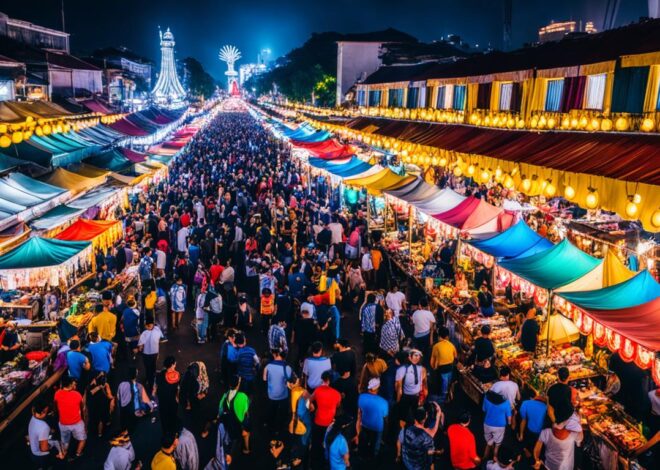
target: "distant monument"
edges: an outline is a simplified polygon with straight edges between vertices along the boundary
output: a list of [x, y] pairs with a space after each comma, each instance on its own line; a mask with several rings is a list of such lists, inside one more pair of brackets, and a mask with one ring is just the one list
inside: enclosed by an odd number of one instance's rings
[[173, 50], [175, 44], [173, 35], [168, 27], [164, 34], [159, 30], [161, 50], [161, 69], [156, 83], [152, 91], [155, 102], [162, 105], [175, 106], [181, 106], [186, 96], [186, 93], [177, 75]]
[[220, 60], [227, 63], [227, 70], [225, 74], [228, 80], [227, 85], [227, 89], [231, 95], [236, 96], [240, 95], [237, 78], [239, 74], [234, 68], [235, 62], [241, 58], [241, 52], [234, 46], [226, 45], [221, 48], [219, 55]]

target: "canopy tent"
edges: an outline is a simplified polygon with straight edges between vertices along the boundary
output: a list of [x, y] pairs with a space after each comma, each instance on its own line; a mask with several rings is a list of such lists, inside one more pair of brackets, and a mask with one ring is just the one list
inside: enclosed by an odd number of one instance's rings
[[126, 136], [135, 137], [140, 137], [149, 135], [149, 132], [143, 129], [125, 118], [108, 125], [112, 129]]
[[603, 287], [607, 287], [624, 282], [634, 277], [637, 273], [627, 268], [620, 259], [616, 256], [612, 250], [608, 250], [604, 258], [603, 279]]
[[356, 152], [354, 146], [341, 144], [335, 139], [330, 139], [320, 142], [308, 142], [296, 141], [292, 142], [294, 146], [305, 149], [314, 156], [328, 160], [341, 159], [355, 154]]
[[77, 132], [86, 138], [95, 142], [100, 145], [108, 145], [114, 143], [119, 140], [125, 138], [125, 135], [110, 128], [104, 125], [100, 124], [95, 126], [81, 129]]
[[90, 268], [91, 254], [91, 242], [76, 242], [34, 237], [29, 239], [24, 243], [0, 257], [0, 278], [3, 288], [12, 289], [23, 287], [33, 287], [46, 284], [57, 286], [61, 282], [65, 284], [80, 269]]
[[373, 165], [363, 161], [354, 156], [346, 160], [341, 160], [341, 164], [336, 160], [329, 161], [314, 157], [308, 158], [308, 163], [316, 168], [323, 169], [340, 178], [350, 178], [363, 173], [371, 169]]
[[146, 154], [132, 150], [132, 149], [122, 147], [118, 149], [124, 157], [134, 163], [138, 163], [145, 162], [148, 156]]
[[295, 145], [300, 142], [306, 143], [313, 142], [322, 142], [327, 140], [331, 138], [332, 134], [327, 131], [323, 130], [324, 131], [318, 131], [311, 134], [306, 135], [297, 137], [290, 137], [291, 140], [294, 146]]
[[92, 178], [102, 177], [110, 174], [110, 171], [96, 167], [92, 165], [84, 163], [79, 163], [68, 167], [68, 170], [80, 175]]
[[12, 155], [21, 160], [34, 163], [45, 168], [63, 166], [73, 163], [78, 162], [82, 159], [82, 152], [64, 150], [58, 146], [52, 145], [50, 141], [33, 135], [28, 141], [24, 141], [19, 144], [12, 145], [10, 150]]
[[89, 177], [60, 168], [56, 168], [55, 171], [43, 179], [44, 182], [67, 189], [73, 194], [76, 194], [90, 189], [100, 185], [106, 180], [105, 176], [93, 177]]
[[500, 261], [497, 267], [502, 268], [535, 285], [544, 289], [568, 292], [591, 288], [602, 288], [603, 276], [603, 261], [587, 254], [573, 245], [566, 238], [564, 240], [551, 248], [526, 257]]
[[116, 187], [108, 186], [104, 186], [89, 192], [67, 204], [70, 207], [80, 209], [86, 209], [100, 204], [107, 200], [120, 190]]
[[21, 222], [1, 231], [0, 232], [0, 254], [3, 254], [12, 249], [19, 244], [24, 242], [31, 234], [31, 229], [23, 222]]
[[123, 232], [121, 222], [114, 220], [109, 221], [105, 220], [93, 220], [79, 219], [53, 238], [66, 241], [91, 241], [94, 249], [100, 249], [104, 251], [122, 236]]
[[49, 101], [44, 101], [39, 100], [35, 101], [4, 101], [0, 102], [0, 122], [13, 123], [24, 122], [27, 118], [38, 119], [52, 119], [73, 116], [70, 112], [57, 104]]
[[555, 314], [550, 316], [548, 321], [544, 322], [539, 335], [540, 339], [547, 339], [552, 344], [561, 344], [574, 342], [579, 339], [580, 332], [576, 325], [569, 319], [559, 314]]
[[111, 171], [120, 172], [130, 169], [134, 163], [130, 160], [118, 149], [112, 149], [100, 154], [92, 156], [84, 160], [84, 163], [92, 165], [98, 168], [106, 169]]
[[311, 127], [308, 123], [304, 123], [294, 129], [290, 128], [284, 125], [281, 125], [282, 133], [286, 138], [297, 140], [315, 133], [315, 129]]
[[429, 200], [442, 192], [437, 186], [429, 184], [421, 178], [418, 178], [409, 184], [400, 188], [386, 191], [387, 195], [392, 196], [412, 204], [416, 202]]
[[473, 231], [476, 233], [486, 233], [499, 232], [503, 229], [508, 229], [507, 220], [501, 217], [504, 213], [503, 209], [494, 206], [482, 199], [478, 199], [473, 196], [470, 196], [455, 207], [447, 211], [433, 216], [437, 220], [463, 231]]
[[457, 193], [448, 187], [443, 189], [438, 193], [429, 199], [416, 202], [412, 204], [419, 210], [429, 215], [443, 213], [450, 210], [463, 202], [466, 198], [466, 197]]
[[2, 153], [0, 153], [0, 173], [4, 173], [15, 169], [21, 166], [28, 164], [28, 163], [22, 160], [10, 156]]
[[490, 238], [483, 240], [477, 240], [469, 241], [468, 243], [483, 252], [497, 258], [509, 259], [514, 258], [521, 257], [521, 255], [529, 256], [550, 249], [553, 245], [549, 240], [539, 235], [527, 226], [528, 225], [522, 220], [517, 223], [506, 230]]
[[82, 213], [85, 209], [74, 208], [64, 204], [61, 204], [48, 211], [40, 217], [29, 222], [33, 230], [40, 231], [50, 231], [65, 224]]
[[398, 175], [388, 168], [384, 168], [380, 172], [372, 174], [368, 176], [349, 179], [345, 180], [344, 183], [349, 186], [356, 186], [365, 187], [372, 195], [380, 195], [384, 190], [393, 189], [397, 189], [414, 181], [415, 177], [410, 175], [406, 176], [402, 176]]

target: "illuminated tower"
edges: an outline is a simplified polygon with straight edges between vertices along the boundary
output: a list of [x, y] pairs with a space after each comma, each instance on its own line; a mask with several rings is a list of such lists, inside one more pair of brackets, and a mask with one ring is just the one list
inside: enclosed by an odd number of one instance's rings
[[161, 68], [159, 76], [152, 93], [156, 102], [163, 104], [171, 104], [183, 101], [186, 95], [186, 93], [180, 82], [176, 72], [174, 56], [174, 49], [175, 43], [173, 35], [169, 28], [164, 34], [159, 30], [162, 56], [161, 59]]
[[237, 80], [238, 72], [234, 69], [234, 65], [241, 57], [240, 51], [234, 46], [225, 45], [221, 49], [219, 55], [220, 60], [227, 63], [227, 70], [224, 74], [227, 76], [228, 82], [227, 90], [232, 94], [238, 94], [238, 85]]

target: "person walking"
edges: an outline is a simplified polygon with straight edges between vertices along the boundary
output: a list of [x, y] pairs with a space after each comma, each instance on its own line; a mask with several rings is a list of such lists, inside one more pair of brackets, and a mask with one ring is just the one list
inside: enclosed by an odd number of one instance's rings
[[57, 461], [56, 459], [62, 460], [66, 457], [62, 452], [59, 441], [51, 439], [51, 430], [50, 425], [45, 421], [49, 411], [49, 405], [44, 400], [39, 400], [32, 406], [32, 415], [28, 427], [28, 435], [31, 454], [31, 459], [36, 468], [48, 468]]
[[180, 275], [176, 280], [175, 284], [172, 285], [169, 292], [170, 296], [171, 314], [170, 323], [173, 330], [177, 330], [185, 311], [187, 300], [187, 288], [183, 283], [183, 279]]
[[459, 470], [471, 470], [479, 467], [481, 460], [477, 453], [475, 436], [469, 429], [471, 418], [470, 413], [466, 411], [460, 415], [457, 423], [450, 425], [447, 431], [447, 435], [449, 443], [450, 459], [452, 467]]
[[283, 424], [287, 422], [287, 409], [289, 402], [289, 391], [287, 384], [290, 379], [293, 375], [293, 370], [285, 361], [285, 352], [278, 349], [271, 349], [272, 360], [264, 367], [263, 374], [263, 379], [267, 386], [267, 390], [268, 404], [266, 421], [273, 435], [279, 435], [283, 428]]
[[178, 421], [179, 393], [180, 375], [176, 368], [176, 360], [174, 356], [167, 356], [163, 363], [163, 369], [156, 375], [154, 393], [159, 405], [159, 412], [161, 425], [163, 433], [172, 432], [176, 432]]
[[82, 417], [84, 414], [84, 401], [82, 396], [76, 389], [76, 381], [71, 377], [65, 375], [62, 379], [62, 388], [55, 393], [54, 400], [57, 410], [62, 448], [62, 454], [67, 455], [70, 441], [72, 437], [77, 441], [77, 445], [74, 458], [78, 458], [81, 456], [86, 444], [87, 434], [85, 424]]
[[178, 444], [178, 438], [176, 433], [167, 433], [162, 436], [161, 441], [161, 448], [154, 456], [151, 462], [151, 470], [177, 470], [177, 465], [174, 456], [174, 452]]
[[174, 457], [177, 463], [177, 468], [181, 470], [198, 470], [199, 466], [199, 452], [195, 437], [191, 432], [182, 425], [180, 425], [177, 434], [178, 438], [178, 442], [173, 454]]
[[383, 433], [387, 426], [387, 418], [389, 414], [389, 407], [387, 401], [379, 395], [380, 383], [380, 379], [376, 378], [369, 379], [367, 387], [367, 392], [359, 395], [358, 402], [358, 412], [356, 429], [357, 433], [358, 445], [360, 453], [368, 462], [379, 457]]
[[225, 423], [230, 438], [237, 444], [242, 444], [242, 453], [247, 455], [251, 453], [250, 441], [251, 427], [248, 413], [250, 405], [250, 401], [247, 394], [240, 390], [241, 380], [240, 376], [232, 376], [228, 384], [229, 389], [221, 398], [219, 406], [221, 422]]
[[136, 455], [128, 431], [125, 429], [121, 429], [110, 441], [111, 448], [104, 463], [103, 470], [131, 470], [134, 466]]
[[157, 366], [157, 361], [160, 345], [160, 341], [163, 337], [159, 327], [155, 326], [153, 318], [148, 318], [145, 323], [145, 330], [141, 334], [138, 341], [138, 348], [142, 355], [143, 363], [145, 370], [145, 386], [148, 394], [152, 395]]
[[328, 368], [321, 375], [321, 384], [315, 388], [310, 399], [314, 413], [312, 432], [312, 460], [313, 464], [317, 465], [322, 462], [324, 438], [328, 427], [334, 419], [338, 408], [341, 402], [341, 396], [339, 392], [330, 386], [331, 372]]
[[457, 360], [457, 352], [455, 346], [449, 340], [449, 330], [443, 326], [439, 328], [439, 341], [433, 347], [431, 355], [430, 365], [434, 375], [435, 389], [439, 396], [442, 404], [446, 402], [453, 377], [454, 366]]

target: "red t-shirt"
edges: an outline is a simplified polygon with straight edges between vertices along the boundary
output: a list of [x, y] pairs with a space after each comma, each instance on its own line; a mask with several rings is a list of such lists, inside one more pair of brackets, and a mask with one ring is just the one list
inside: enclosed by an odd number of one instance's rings
[[474, 460], [477, 456], [476, 449], [476, 444], [474, 436], [469, 429], [459, 424], [452, 424], [447, 431], [449, 442], [451, 463], [454, 468], [459, 469], [472, 469], [477, 467]]
[[190, 225], [191, 221], [191, 217], [188, 213], [184, 213], [180, 218], [180, 222], [182, 227], [186, 227]]
[[212, 264], [209, 270], [210, 272], [210, 277], [213, 285], [214, 284], [218, 281], [218, 280], [220, 276], [224, 269], [224, 267], [218, 264]]
[[83, 399], [81, 394], [74, 390], [62, 390], [55, 392], [54, 400], [57, 406], [59, 417], [59, 422], [64, 425], [72, 425], [82, 421], [81, 412], [81, 403]]
[[316, 410], [314, 418], [314, 423], [320, 426], [326, 427], [330, 425], [334, 419], [337, 408], [341, 401], [341, 394], [336, 390], [326, 385], [321, 385], [316, 388], [311, 398], [316, 406]]

